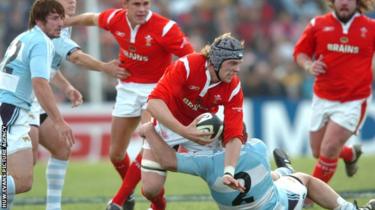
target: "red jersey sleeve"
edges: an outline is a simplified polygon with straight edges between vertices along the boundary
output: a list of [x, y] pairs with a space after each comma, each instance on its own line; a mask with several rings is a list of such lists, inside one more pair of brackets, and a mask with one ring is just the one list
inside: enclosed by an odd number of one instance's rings
[[310, 57], [312, 57], [315, 51], [314, 36], [313, 32], [314, 30], [313, 26], [310, 22], [306, 27], [303, 33], [300, 38], [296, 43], [293, 55], [295, 60], [297, 59], [298, 54], [303, 53], [309, 56]]
[[180, 28], [177, 24], [173, 22], [173, 26], [172, 27], [163, 37], [161, 41], [162, 42], [162, 46], [169, 52], [179, 57], [182, 57], [186, 55], [194, 52], [193, 48], [189, 41]]
[[113, 17], [114, 17], [116, 13], [120, 12], [123, 9], [109, 9], [100, 13], [98, 19], [98, 26], [103, 29], [108, 31], [109, 30], [110, 30], [111, 21]]
[[183, 62], [179, 61], [176, 61], [176, 62], [169, 66], [166, 70], [162, 77], [159, 81], [154, 89], [149, 96], [148, 99], [160, 99], [167, 103], [167, 105], [172, 98], [172, 96], [173, 96], [178, 94], [186, 80], [186, 71]]
[[234, 89], [232, 89], [231, 93], [228, 100], [227, 104], [224, 104], [224, 131], [223, 144], [225, 145], [230, 140], [234, 138], [238, 138], [244, 143], [246, 140], [243, 135], [243, 93], [242, 91], [240, 82], [238, 80], [237, 84]]

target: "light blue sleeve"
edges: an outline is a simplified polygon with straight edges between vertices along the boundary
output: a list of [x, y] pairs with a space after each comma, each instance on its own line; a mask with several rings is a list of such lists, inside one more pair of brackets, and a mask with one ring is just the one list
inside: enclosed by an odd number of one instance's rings
[[212, 166], [212, 158], [209, 156], [196, 156], [191, 154], [185, 153], [176, 153], [177, 163], [177, 172], [179, 172], [193, 175], [202, 177], [202, 178], [206, 179], [207, 175], [210, 170]]
[[62, 37], [57, 38], [52, 40], [55, 50], [55, 55], [53, 59], [52, 68], [57, 70], [58, 69], [59, 69], [63, 60], [67, 60], [70, 53], [77, 49], [80, 49], [79, 45], [68, 37], [60, 36]]
[[52, 59], [49, 51], [53, 49], [49, 48], [47, 43], [45, 42], [40, 42], [34, 46], [31, 50], [29, 55], [30, 59], [30, 66], [31, 78], [40, 77], [49, 80], [50, 76], [50, 71]]

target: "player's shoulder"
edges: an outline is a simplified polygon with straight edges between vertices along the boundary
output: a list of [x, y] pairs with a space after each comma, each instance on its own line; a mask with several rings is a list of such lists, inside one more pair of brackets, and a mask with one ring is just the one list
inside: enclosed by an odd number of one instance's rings
[[358, 17], [360, 20], [360, 21], [373, 27], [375, 27], [375, 19], [369, 17], [363, 14]]
[[[153, 12], [149, 11], [151, 12], [151, 16], [147, 23], [148, 27], [152, 28], [152, 31], [159, 36], [164, 37], [167, 33], [171, 31], [171, 30], [176, 24], [177, 23], [173, 20], [167, 18], [155, 12]], [[173, 32], [179, 32], [174, 29]]]
[[112, 24], [121, 23], [125, 21], [126, 20], [125, 15], [126, 17], [126, 9], [118, 8], [110, 8], [100, 13], [100, 17], [105, 19], [107, 23], [108, 24]]
[[333, 14], [331, 13], [327, 13], [325, 14], [316, 16], [311, 19], [310, 19], [309, 23], [314, 27], [326, 24], [328, 24], [326, 23], [333, 20]]

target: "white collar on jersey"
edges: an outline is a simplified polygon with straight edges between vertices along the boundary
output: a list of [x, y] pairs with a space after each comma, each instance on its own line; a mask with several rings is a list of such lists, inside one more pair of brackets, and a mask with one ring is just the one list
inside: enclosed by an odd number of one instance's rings
[[216, 83], [210, 85], [211, 81], [211, 77], [210, 73], [208, 69], [208, 61], [206, 61], [205, 66], [206, 82], [203, 89], [202, 90], [199, 95], [201, 96], [199, 97], [202, 97], [206, 95], [207, 91], [211, 88], [212, 88], [220, 84], [223, 81], [220, 81]]
[[335, 12], [332, 12], [332, 14], [337, 20], [338, 21], [341, 23], [343, 29], [343, 33], [345, 34], [349, 34], [348, 33], [350, 26], [355, 18], [361, 15], [359, 12], [356, 12], [347, 23], [344, 23], [339, 20], [336, 15]]

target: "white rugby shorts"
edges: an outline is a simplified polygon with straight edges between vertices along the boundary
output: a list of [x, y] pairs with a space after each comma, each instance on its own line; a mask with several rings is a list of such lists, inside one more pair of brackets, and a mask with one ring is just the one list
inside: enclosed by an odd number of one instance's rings
[[281, 203], [289, 205], [287, 209], [300, 210], [304, 209], [303, 208], [304, 200], [306, 198], [307, 194], [307, 189], [305, 185], [304, 185], [296, 179], [292, 177], [288, 176], [282, 176], [277, 180], [273, 182], [276, 186], [279, 192], [283, 194], [284, 195], [279, 197], [282, 199]]
[[[29, 136], [30, 125], [29, 127], [30, 117], [29, 112], [23, 109], [16, 107], [13, 109], [9, 109], [9, 105], [1, 104], [0, 102], [1, 109], [4, 110], [4, 105], [7, 106], [6, 111], [1, 113], [0, 124], [2, 125], [6, 125], [7, 130], [7, 134], [5, 139], [7, 142], [7, 156], [19, 151], [32, 148], [31, 140]], [[3, 129], [1, 129], [1, 140], [3, 140]]]
[[[200, 145], [190, 140], [185, 138], [174, 132], [165, 126], [158, 122], [157, 121], [155, 126], [154, 126], [156, 131], [169, 146], [172, 147], [177, 145], [181, 145], [187, 152], [191, 152], [201, 154], [211, 153], [221, 149], [221, 144], [219, 139], [217, 139], [210, 143], [205, 145]], [[144, 141], [143, 148], [146, 149], [150, 149], [150, 146], [147, 141]]]
[[146, 108], [147, 98], [148, 96], [156, 85], [157, 84], [153, 84], [129, 83], [120, 82], [116, 87], [117, 92], [116, 101], [112, 112], [112, 116], [119, 117], [136, 117], [141, 116], [141, 112]]
[[325, 99], [319, 97], [314, 94], [312, 102], [312, 113], [311, 118], [310, 131], [317, 131], [326, 125], [329, 119], [346, 129], [356, 134], [361, 128], [365, 120], [366, 114], [366, 110], [368, 105], [371, 100], [371, 96], [367, 98], [356, 100], [346, 102], [332, 101]]

